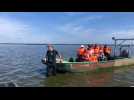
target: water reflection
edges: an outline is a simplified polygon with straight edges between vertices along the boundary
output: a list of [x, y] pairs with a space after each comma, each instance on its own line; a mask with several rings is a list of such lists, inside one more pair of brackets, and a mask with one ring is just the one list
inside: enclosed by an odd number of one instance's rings
[[88, 75], [86, 80], [88, 85], [88, 86], [93, 87], [100, 87], [105, 86], [110, 83], [111, 83], [111, 82], [113, 79], [113, 71], [109, 72], [105, 72], [94, 74], [88, 77]]

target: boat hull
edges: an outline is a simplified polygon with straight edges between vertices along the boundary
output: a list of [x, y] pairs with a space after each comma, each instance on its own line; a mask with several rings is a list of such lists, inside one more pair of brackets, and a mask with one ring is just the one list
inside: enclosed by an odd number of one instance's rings
[[108, 62], [103, 62], [95, 63], [83, 62], [69, 63], [57, 63], [57, 70], [60, 71], [89, 71], [96, 70], [98, 68], [108, 68], [113, 66], [114, 65], [114, 61], [110, 61]]
[[[113, 67], [113, 68], [125, 66], [128, 65], [126, 66], [130, 65], [134, 65], [134, 58], [125, 58], [121, 59], [118, 59], [109, 61], [105, 61], [96, 63], [86, 62], [67, 62], [69, 61], [58, 62], [56, 63], [57, 71], [60, 72], [65, 72], [80, 71], [90, 71], [95, 70], [99, 68], [109, 68]], [[45, 63], [42, 61], [43, 64], [47, 64]]]
[[66, 62], [68, 61], [61, 63], [57, 63], [57, 70], [60, 71], [66, 72], [69, 71], [90, 71], [95, 70], [99, 68], [112, 68], [113, 66], [113, 68], [129, 65], [134, 65], [134, 59], [132, 58], [126, 58], [122, 59], [115, 60], [100, 62], [96, 63], [84, 62]]
[[74, 70], [83, 71], [87, 71], [96, 70], [98, 68], [105, 68], [112, 67], [114, 63], [115, 62], [107, 62], [103, 63], [95, 63], [89, 64], [91, 63], [87, 64], [71, 64], [71, 69]]

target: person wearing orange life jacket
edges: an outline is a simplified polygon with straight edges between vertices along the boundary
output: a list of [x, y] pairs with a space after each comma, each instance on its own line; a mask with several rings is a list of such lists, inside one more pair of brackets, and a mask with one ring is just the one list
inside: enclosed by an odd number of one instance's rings
[[95, 57], [96, 55], [99, 60], [99, 51], [100, 47], [96, 44], [95, 43], [94, 51]]
[[110, 56], [112, 49], [106, 45], [104, 47], [104, 55], [108, 58], [106, 59], [110, 60]]
[[85, 57], [85, 61], [91, 61], [90, 57], [91, 59], [91, 55], [93, 55], [93, 50], [91, 46], [92, 45], [88, 45], [87, 49], [84, 56]]
[[95, 55], [90, 55], [88, 54], [90, 53], [86, 52], [85, 51], [84, 60], [90, 62], [95, 62]]
[[88, 45], [87, 52], [90, 56], [91, 55], [94, 54], [94, 51], [92, 46]]
[[87, 60], [87, 61], [96, 63], [97, 62], [98, 62], [97, 56], [94, 54], [94, 46], [89, 46], [88, 44], [87, 54], [87, 58], [86, 56]]
[[95, 54], [99, 54], [99, 46], [96, 45], [94, 48], [94, 52]]
[[93, 55], [89, 58], [90, 62], [97, 63], [98, 61], [98, 57], [95, 55]]
[[93, 54], [95, 54], [95, 52], [94, 47], [91, 47], [90, 52], [91, 57]]
[[93, 55], [93, 50], [91, 46], [92, 45], [88, 45], [87, 49], [84, 56], [85, 61], [91, 61], [91, 55]]
[[82, 46], [77, 50], [77, 61], [79, 61], [80, 62], [86, 60], [84, 58], [86, 50], [84, 45], [80, 45]]
[[89, 44], [84, 53], [83, 59], [84, 57], [84, 61], [89, 61], [89, 53], [90, 47]]
[[83, 57], [84, 61], [89, 61], [89, 58], [90, 56], [87, 49], [86, 52], [85, 52]]

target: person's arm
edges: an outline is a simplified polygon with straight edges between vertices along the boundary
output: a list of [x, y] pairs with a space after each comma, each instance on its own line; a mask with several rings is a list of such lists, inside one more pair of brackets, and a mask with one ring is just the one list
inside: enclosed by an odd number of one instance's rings
[[61, 56], [58, 52], [59, 51], [56, 51], [56, 55], [59, 56], [60, 62], [61, 64], [63, 60]]
[[58, 53], [59, 52], [55, 50], [57, 56], [61, 59], [61, 55]]
[[48, 58], [48, 50], [43, 58], [43, 60], [46, 64]]

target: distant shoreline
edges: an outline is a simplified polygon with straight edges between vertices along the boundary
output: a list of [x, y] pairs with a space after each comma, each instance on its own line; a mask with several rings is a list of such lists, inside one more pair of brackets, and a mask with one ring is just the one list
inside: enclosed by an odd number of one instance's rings
[[[45, 43], [0, 43], [0, 44], [9, 45], [48, 45]], [[59, 43], [55, 44], [51, 44], [54, 45], [80, 45], [83, 43], [80, 44], [73, 44], [75, 43], [69, 44], [62, 44]], [[125, 44], [122, 46], [134, 46], [134, 45]], [[113, 46], [114, 46], [114, 44], [108, 44], [106, 45]], [[85, 43], [84, 43], [83, 44], [84, 45], [89, 45]], [[104, 45], [106, 44], [101, 44]], [[90, 45], [92, 45], [91, 43]], [[117, 46], [118, 46], [118, 45], [117, 44]]]

